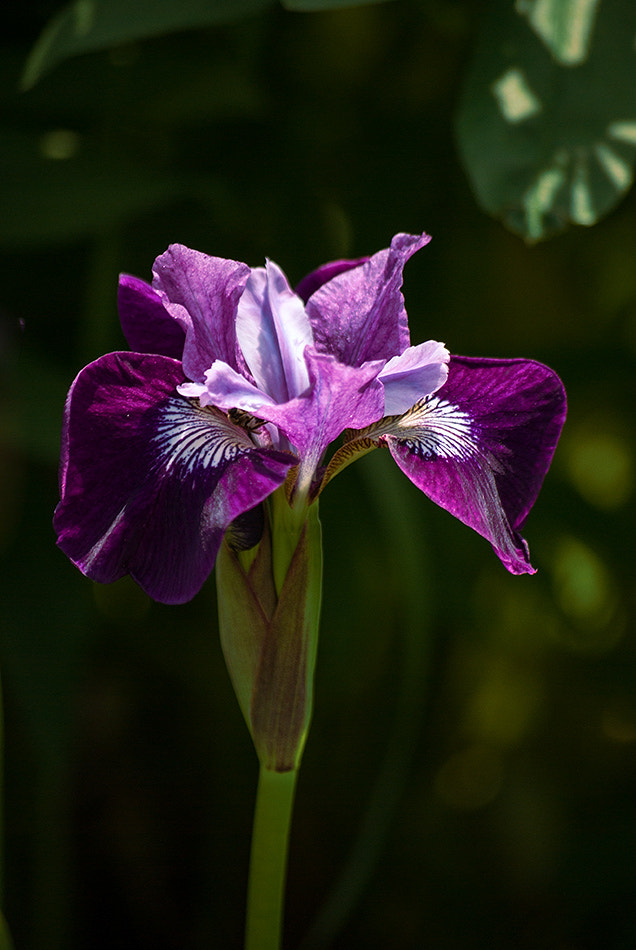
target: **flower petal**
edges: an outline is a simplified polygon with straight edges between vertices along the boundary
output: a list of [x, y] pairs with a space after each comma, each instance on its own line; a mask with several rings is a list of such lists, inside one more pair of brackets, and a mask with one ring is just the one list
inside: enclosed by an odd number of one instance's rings
[[218, 359], [205, 374], [205, 383], [185, 383], [177, 387], [180, 394], [188, 398], [197, 398], [202, 406], [214, 406], [220, 409], [225, 410], [236, 408], [252, 413], [257, 413], [263, 404], [271, 404], [274, 400], [235, 370]]
[[365, 263], [370, 259], [367, 257], [362, 257], [357, 259], [347, 259], [332, 261], [323, 265], [306, 275], [295, 288], [295, 292], [303, 301], [306, 304], [311, 296], [324, 284], [331, 280], [339, 274], [348, 271]]
[[285, 404], [258, 407], [258, 415], [282, 430], [300, 457], [299, 490], [304, 491], [308, 488], [326, 447], [348, 428], [361, 428], [382, 416], [384, 401], [383, 388], [376, 379], [382, 363], [367, 362], [361, 367], [352, 367], [338, 362], [334, 357], [318, 352], [312, 347], [308, 347], [305, 353], [309, 369], [311, 387], [308, 393]]
[[407, 349], [400, 355], [389, 360], [378, 377], [385, 389], [385, 415], [396, 415], [405, 413], [408, 409], [425, 396], [433, 393], [445, 383], [448, 375], [448, 362], [451, 356], [443, 344], [432, 340]]
[[123, 273], [119, 279], [118, 304], [121, 325], [130, 349], [137, 352], [158, 354], [181, 360], [185, 341], [185, 333], [183, 328], [171, 315], [164, 306], [161, 298], [146, 281]]
[[256, 448], [245, 431], [214, 410], [200, 409], [176, 393], [176, 387], [183, 379], [181, 364], [165, 357], [130, 353], [112, 353], [87, 366], [77, 377], [67, 398], [60, 473], [61, 497], [54, 520], [60, 547], [87, 576], [106, 583], [129, 573], [153, 598], [168, 603], [181, 603], [195, 595], [211, 571], [226, 527], [238, 516], [256, 506], [281, 483], [296, 460], [288, 454]]
[[166, 309], [183, 328], [186, 335], [183, 362], [185, 376], [194, 381], [203, 381], [205, 371], [211, 366], [215, 359], [220, 359], [239, 370], [244, 369], [237, 344], [235, 322], [238, 303], [250, 272], [246, 264], [207, 255], [180, 245], [171, 245], [166, 252], [155, 260], [153, 286], [160, 296]]
[[341, 273], [322, 285], [308, 300], [306, 309], [313, 328], [317, 348], [323, 352], [334, 354], [340, 362], [359, 367], [365, 361], [380, 359], [388, 360], [404, 351], [409, 345], [408, 321], [401, 292], [403, 266], [412, 255], [431, 240], [429, 236], [398, 234], [392, 240], [391, 247], [376, 254], [360, 266]]
[[302, 300], [290, 289], [286, 276], [276, 264], [268, 260], [266, 268], [256, 268], [252, 270], [239, 303], [236, 320], [236, 334], [242, 353], [258, 387], [279, 403], [284, 403], [301, 394], [310, 384], [304, 357], [305, 347], [313, 343], [313, 334]]
[[566, 407], [565, 393], [559, 378], [547, 367], [532, 361], [452, 357], [448, 381], [435, 395], [426, 398], [403, 416], [386, 419], [356, 435], [387, 443], [394, 458], [409, 479], [435, 502], [490, 541], [495, 551], [509, 571], [516, 574], [535, 572], [529, 562], [527, 543], [518, 534], [536, 498], [551, 461], [565, 419]]

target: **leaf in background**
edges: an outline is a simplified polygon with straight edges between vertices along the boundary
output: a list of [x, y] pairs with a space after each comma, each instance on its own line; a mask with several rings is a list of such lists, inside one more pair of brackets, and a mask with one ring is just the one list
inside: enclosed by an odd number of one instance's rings
[[50, 20], [37, 41], [27, 61], [22, 78], [22, 89], [29, 89], [47, 72], [60, 62], [73, 56], [176, 31], [206, 27], [232, 21], [261, 10], [271, 5], [274, 0], [132, 0], [75, 0]]
[[570, 223], [590, 226], [614, 208], [632, 185], [636, 146], [636, 4], [631, 0], [516, 0], [493, 0], [479, 39], [458, 110], [457, 129], [460, 152], [479, 205], [529, 241], [538, 241], [564, 229]]

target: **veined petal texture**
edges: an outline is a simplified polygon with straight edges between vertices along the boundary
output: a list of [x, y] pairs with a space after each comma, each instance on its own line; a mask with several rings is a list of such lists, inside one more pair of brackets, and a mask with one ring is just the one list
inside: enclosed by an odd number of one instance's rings
[[306, 275], [298, 284], [295, 288], [295, 292], [303, 301], [306, 304], [309, 299], [322, 285], [331, 280], [339, 274], [355, 268], [368, 261], [368, 256], [355, 259], [345, 259], [328, 262]]
[[313, 328], [317, 348], [323, 352], [332, 353], [342, 363], [359, 367], [365, 361], [391, 358], [402, 353], [409, 345], [408, 320], [401, 291], [403, 266], [411, 256], [431, 240], [427, 234], [417, 235], [398, 234], [393, 238], [390, 248], [380, 251], [360, 266], [341, 273], [322, 285], [308, 300], [306, 309]]
[[201, 409], [176, 393], [176, 386], [184, 379], [180, 363], [165, 357], [131, 353], [114, 353], [95, 361], [79, 374], [69, 392], [65, 413], [60, 480], [61, 496], [54, 521], [60, 547], [83, 572], [97, 581], [110, 582], [128, 573], [154, 598], [165, 603], [179, 603], [191, 599], [211, 572], [225, 530], [234, 519], [257, 505], [282, 483], [295, 457], [273, 450], [256, 448], [246, 432], [217, 410]]
[[250, 268], [244, 263], [210, 256], [175, 243], [155, 261], [153, 286], [160, 296], [166, 309], [183, 328], [186, 336], [182, 360], [185, 374], [191, 381], [202, 382], [206, 371], [217, 358], [236, 369], [243, 369], [236, 337], [236, 314], [238, 303], [250, 273]]
[[563, 386], [554, 372], [542, 364], [525, 360], [506, 360], [451, 357], [448, 380], [434, 395], [426, 397], [404, 415], [386, 419], [359, 434], [377, 441], [385, 441], [400, 468], [428, 497], [489, 540], [505, 566], [513, 573], [532, 573], [526, 542], [517, 534], [536, 498], [551, 461], [565, 419], [566, 401]]

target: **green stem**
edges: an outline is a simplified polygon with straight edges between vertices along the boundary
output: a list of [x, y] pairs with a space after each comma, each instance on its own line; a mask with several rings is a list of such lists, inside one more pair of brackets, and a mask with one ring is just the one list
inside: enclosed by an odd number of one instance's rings
[[253, 826], [248, 890], [245, 950], [280, 950], [282, 934], [283, 911], [289, 835], [293, 808], [297, 771], [275, 772], [261, 766], [260, 770]]

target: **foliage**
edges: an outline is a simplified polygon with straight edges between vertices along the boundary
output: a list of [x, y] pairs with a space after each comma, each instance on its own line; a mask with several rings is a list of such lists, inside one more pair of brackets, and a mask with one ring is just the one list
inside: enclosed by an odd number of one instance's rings
[[492, 2], [478, 39], [457, 119], [458, 136], [463, 159], [480, 205], [531, 241], [539, 240], [565, 228], [569, 223], [590, 226], [615, 206], [631, 186], [636, 155], [636, 57], [633, 40], [636, 29], [636, 8], [630, 0], [520, 0], [514, 5], [506, 0]]

